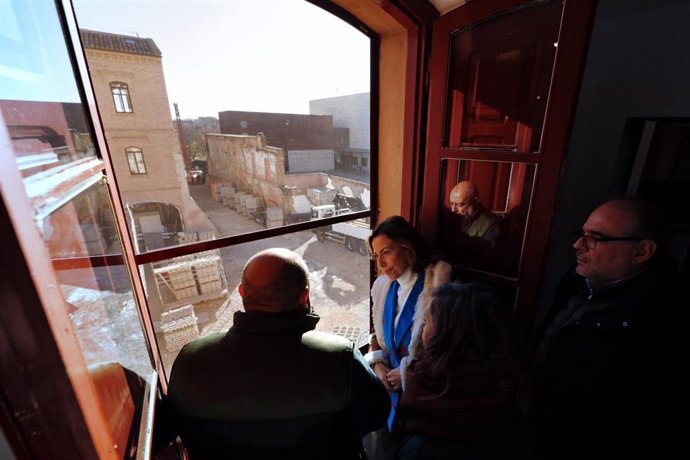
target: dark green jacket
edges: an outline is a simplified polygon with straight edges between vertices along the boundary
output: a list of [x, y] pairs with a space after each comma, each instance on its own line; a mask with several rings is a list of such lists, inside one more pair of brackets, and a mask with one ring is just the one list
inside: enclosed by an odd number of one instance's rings
[[478, 210], [470, 217], [465, 218], [463, 222], [462, 231], [469, 236], [483, 238], [489, 242], [491, 247], [495, 246], [500, 234], [500, 218], [495, 215], [488, 209], [482, 206], [480, 206]]
[[360, 352], [345, 338], [312, 330], [320, 318], [314, 315], [294, 314], [272, 314], [236, 312], [234, 318], [234, 324], [227, 333], [208, 336], [191, 342], [182, 349], [172, 368], [169, 390], [170, 414], [175, 428], [193, 459], [206, 458], [359, 458], [362, 436], [380, 427], [385, 421], [389, 408], [389, 399], [384, 387], [364, 362]]

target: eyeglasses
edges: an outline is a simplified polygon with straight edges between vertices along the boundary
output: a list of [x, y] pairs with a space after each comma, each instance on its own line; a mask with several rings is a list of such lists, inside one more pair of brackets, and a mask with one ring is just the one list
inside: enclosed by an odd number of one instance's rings
[[623, 241], [641, 241], [645, 239], [638, 236], [611, 237], [605, 236], [601, 236], [587, 235], [580, 231], [574, 232], [577, 239], [581, 238], [583, 242], [587, 249], [591, 250], [595, 249], [598, 243], [608, 242]]

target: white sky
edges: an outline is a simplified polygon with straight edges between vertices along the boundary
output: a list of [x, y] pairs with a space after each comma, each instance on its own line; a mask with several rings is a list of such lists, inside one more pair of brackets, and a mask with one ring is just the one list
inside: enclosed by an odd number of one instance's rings
[[308, 100], [365, 92], [369, 92], [369, 38], [338, 18], [303, 0], [189, 0], [185, 1], [161, 0], [122, 1], [104, 0], [73, 0], [79, 27], [93, 30], [152, 38], [162, 52], [164, 73], [171, 110], [174, 116], [173, 102], [178, 104], [181, 118], [195, 118], [201, 116], [217, 116], [219, 111], [229, 110], [289, 113], [309, 113]]

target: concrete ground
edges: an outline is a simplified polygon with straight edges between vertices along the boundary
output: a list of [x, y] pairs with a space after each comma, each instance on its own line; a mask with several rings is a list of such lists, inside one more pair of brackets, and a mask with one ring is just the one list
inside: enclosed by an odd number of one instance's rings
[[[271, 247], [281, 247], [293, 250], [304, 258], [310, 270], [311, 305], [321, 319], [316, 329], [341, 334], [351, 339], [359, 346], [367, 342], [369, 323], [369, 260], [356, 252], [349, 252], [343, 244], [332, 241], [318, 242], [312, 231], [303, 231], [221, 249], [220, 253], [229, 291], [223, 298], [194, 304], [195, 313], [198, 319], [198, 328], [201, 336], [216, 332], [226, 331], [232, 324], [233, 313], [241, 308], [241, 300], [237, 292], [243, 266], [250, 257], [259, 251]], [[214, 225], [217, 236], [237, 235], [264, 229], [263, 225], [211, 199], [210, 188], [206, 185], [189, 185], [190, 194]], [[168, 374], [178, 350], [167, 350], [164, 335], [159, 331], [159, 344], [165, 367]], [[160, 314], [166, 308], [154, 299], [150, 306], [157, 331], [160, 327]], [[149, 297], [158, 295], [149, 288]]]

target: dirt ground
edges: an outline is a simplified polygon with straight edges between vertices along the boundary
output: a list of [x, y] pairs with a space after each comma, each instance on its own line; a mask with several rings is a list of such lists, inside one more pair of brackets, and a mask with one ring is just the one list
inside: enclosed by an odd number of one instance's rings
[[[281, 247], [293, 250], [304, 258], [310, 270], [311, 305], [321, 319], [316, 329], [346, 336], [360, 346], [367, 342], [369, 323], [369, 260], [358, 253], [348, 251], [344, 245], [333, 241], [318, 242], [312, 231], [303, 231], [259, 241], [238, 245], [220, 250], [229, 292], [224, 298], [193, 304], [198, 323], [199, 334], [203, 336], [211, 333], [225, 331], [231, 326], [233, 313], [241, 309], [241, 300], [237, 292], [243, 266], [250, 257], [259, 251], [271, 247]], [[216, 227], [216, 236], [235, 235], [265, 229], [263, 225], [211, 199], [209, 185], [189, 185], [190, 194]], [[160, 330], [160, 314], [166, 308], [154, 299], [150, 306], [154, 323], [159, 333], [159, 344], [165, 367], [168, 373], [178, 351], [167, 350]]]

